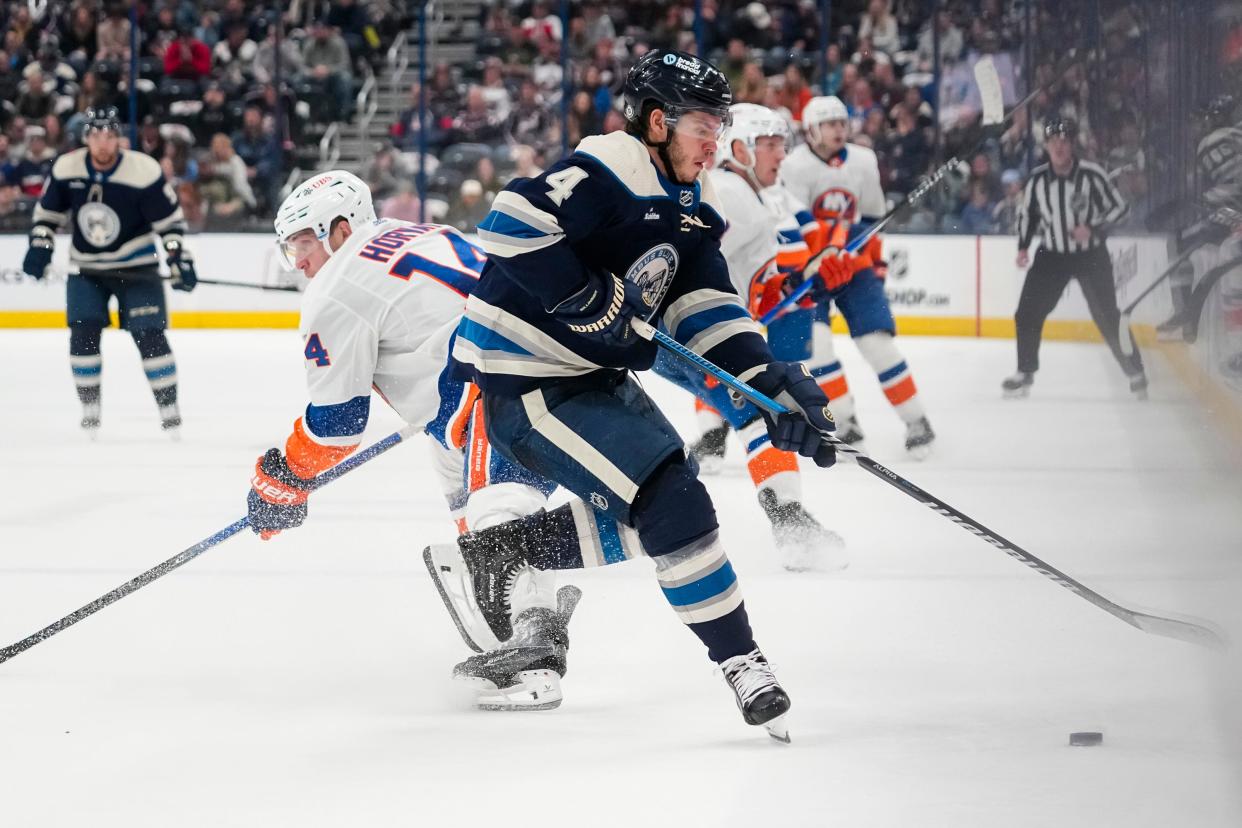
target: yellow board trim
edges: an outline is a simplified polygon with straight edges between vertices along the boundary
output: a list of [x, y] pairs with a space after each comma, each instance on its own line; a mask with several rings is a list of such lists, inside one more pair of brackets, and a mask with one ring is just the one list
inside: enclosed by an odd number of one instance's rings
[[[171, 311], [170, 316], [170, 328], [255, 329], [297, 329], [299, 322], [299, 313], [295, 311]], [[0, 311], [0, 328], [66, 328], [65, 311], [33, 311]], [[113, 327], [119, 323], [114, 311], [111, 315]]]
[[1189, 347], [1182, 343], [1157, 342], [1156, 346], [1164, 355], [1181, 382], [1198, 398], [1203, 409], [1207, 410], [1220, 431], [1236, 445], [1242, 447], [1242, 404], [1206, 372]]

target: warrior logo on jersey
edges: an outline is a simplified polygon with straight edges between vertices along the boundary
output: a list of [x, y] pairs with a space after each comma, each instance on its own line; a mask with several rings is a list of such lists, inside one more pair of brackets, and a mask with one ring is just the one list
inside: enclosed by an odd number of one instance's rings
[[816, 218], [825, 219], [842, 219], [853, 220], [857, 214], [858, 204], [855, 194], [846, 189], [833, 187], [827, 190], [816, 199], [813, 208], [813, 213]]
[[87, 201], [78, 209], [76, 217], [82, 235], [89, 244], [97, 248], [105, 248], [113, 244], [119, 236], [121, 228], [120, 218], [112, 208], [99, 201]]
[[626, 280], [637, 284], [642, 290], [643, 301], [654, 311], [659, 305], [671, 284], [679, 262], [677, 250], [670, 244], [664, 243], [649, 250], [632, 265], [626, 274]]

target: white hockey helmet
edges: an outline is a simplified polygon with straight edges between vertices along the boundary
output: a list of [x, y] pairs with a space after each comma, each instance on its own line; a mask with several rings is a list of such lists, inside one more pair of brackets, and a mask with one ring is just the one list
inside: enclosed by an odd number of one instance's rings
[[333, 170], [316, 175], [297, 186], [278, 208], [274, 222], [277, 241], [284, 263], [291, 269], [295, 267], [297, 257], [287, 242], [290, 237], [306, 229], [312, 230], [330, 255], [331, 251], [326, 242], [333, 221], [340, 216], [349, 221], [352, 230], [356, 230], [377, 220], [370, 192], [365, 183], [352, 173], [341, 170]]
[[[789, 136], [788, 124], [782, 116], [770, 108], [752, 103], [737, 103], [728, 108], [732, 121], [724, 131], [719, 142], [716, 157], [717, 165], [721, 167], [727, 160], [747, 170], [753, 169], [756, 140], [761, 137], [770, 136], [777, 136], [787, 140]], [[751, 154], [750, 164], [743, 164], [733, 153], [733, 143], [740, 140]]]
[[848, 122], [849, 118], [848, 110], [843, 102], [836, 96], [818, 96], [809, 100], [803, 108], [801, 115], [802, 128], [808, 142], [814, 146], [822, 144], [820, 125], [826, 122], [835, 121], [843, 121]]

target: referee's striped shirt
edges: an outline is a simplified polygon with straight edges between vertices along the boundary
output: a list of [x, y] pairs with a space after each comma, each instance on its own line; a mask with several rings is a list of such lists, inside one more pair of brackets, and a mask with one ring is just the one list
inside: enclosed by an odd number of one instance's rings
[[[1104, 231], [1122, 219], [1128, 212], [1128, 206], [1101, 167], [1088, 161], [1076, 160], [1066, 177], [1057, 176], [1048, 163], [1035, 167], [1025, 185], [1018, 218], [1019, 250], [1027, 250], [1037, 233], [1041, 239], [1041, 248], [1061, 253], [1076, 252], [1104, 246]], [[1080, 224], [1090, 227], [1094, 232], [1085, 244], [1074, 240], [1071, 229]]]

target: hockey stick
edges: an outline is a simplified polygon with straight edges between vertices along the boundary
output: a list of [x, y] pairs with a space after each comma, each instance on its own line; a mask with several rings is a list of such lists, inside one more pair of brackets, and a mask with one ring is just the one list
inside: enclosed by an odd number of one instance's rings
[[[0, 650], [1, 664], [185, 564], [249, 526], [249, 517], [243, 517], [218, 532], [181, 552], [30, 636]], [[308, 490], [315, 491], [388, 450], [422, 429], [412, 426], [406, 426], [324, 472], [312, 480]]]
[[1184, 311], [1187, 315], [1183, 330], [1183, 341], [1189, 344], [1197, 342], [1203, 310], [1212, 291], [1225, 275], [1242, 265], [1242, 257], [1236, 257], [1213, 268], [1207, 272], [1195, 287]]
[[[1207, 242], [1191, 247], [1180, 255], [1132, 301], [1121, 312], [1118, 331], [1120, 349], [1127, 356], [1133, 355], [1133, 344], [1129, 328], [1131, 315], [1135, 308], [1199, 249]], [[1222, 207], [1213, 211], [1206, 219], [1210, 223], [1230, 228], [1235, 231], [1242, 226], [1242, 213], [1230, 207]], [[1222, 271], [1216, 278], [1224, 275]], [[1215, 273], [1215, 269], [1208, 274]], [[1197, 320], [1195, 326], [1197, 334]]]
[[[280, 286], [224, 280], [198, 279], [196, 284], [245, 288], [273, 291], [286, 292], [299, 292], [298, 288], [293, 285], [286, 285]], [[163, 281], [172, 281], [171, 277], [161, 277]]]
[[[973, 70], [980, 93], [982, 108], [981, 126], [990, 127], [1007, 124], [1017, 112], [1053, 83], [1057, 82], [1077, 59], [1076, 54], [1072, 51], [1054, 71], [1054, 80], [1027, 95], [1006, 113], [1004, 109], [1003, 93], [998, 73], [990, 55], [977, 60]], [[848, 242], [843, 252], [855, 253], [894, 219], [899, 212], [920, 202], [951, 171], [964, 165], [962, 158], [969, 158], [983, 146], [990, 136], [986, 134], [960, 157], [956, 155], [930, 173], [924, 181], [860, 235]], [[802, 272], [802, 283], [760, 318], [760, 323], [765, 326], [790, 309], [813, 289], [813, 280], [825, 256], [837, 252], [827, 246], [808, 261]]]
[[[1143, 631], [1215, 649], [1225, 649], [1225, 637], [1207, 622], [1194, 623], [1141, 612], [1124, 607], [1108, 599], [1025, 550], [832, 435], [825, 435], [838, 453], [848, 456], [869, 473], [959, 525], [967, 531], [1117, 618]], [[788, 413], [789, 409], [743, 382], [645, 322], [635, 320], [630, 323], [639, 335], [655, 342], [747, 398], [756, 405], [775, 415]]]

